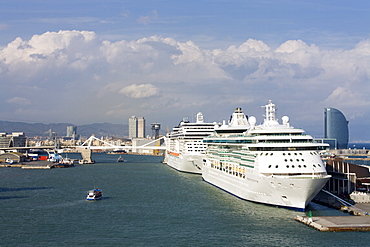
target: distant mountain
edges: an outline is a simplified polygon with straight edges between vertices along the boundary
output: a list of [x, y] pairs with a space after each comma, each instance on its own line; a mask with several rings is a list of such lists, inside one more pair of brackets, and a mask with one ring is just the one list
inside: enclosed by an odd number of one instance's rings
[[[35, 123], [13, 122], [5, 121], [0, 121], [0, 132], [10, 133], [15, 132], [24, 132], [26, 136], [30, 137], [37, 136], [49, 136], [49, 131], [56, 132], [58, 136], [66, 136], [67, 126], [76, 126], [72, 124], [68, 123], [55, 123], [51, 124]], [[77, 126], [77, 132], [79, 135], [88, 137], [93, 134], [99, 138], [102, 136], [128, 137], [128, 125], [121, 124], [101, 123], [95, 123], [93, 124], [83, 125]]]
[[[124, 137], [128, 137], [128, 125], [121, 124], [101, 123], [94, 123], [92, 124], [77, 126], [77, 132], [79, 135], [86, 136], [91, 136], [93, 133], [96, 137], [100, 138], [100, 136], [111, 136]], [[66, 129], [65, 127], [65, 131], [66, 133]]]

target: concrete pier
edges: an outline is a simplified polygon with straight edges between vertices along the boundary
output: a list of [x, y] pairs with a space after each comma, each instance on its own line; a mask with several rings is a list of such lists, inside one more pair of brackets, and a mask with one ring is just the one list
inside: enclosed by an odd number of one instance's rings
[[29, 162], [20, 163], [12, 164], [2, 163], [1, 162], [0, 167], [16, 167], [24, 169], [43, 169], [62, 168], [72, 167], [75, 165], [71, 164], [62, 164], [54, 163], [47, 161], [33, 161]]
[[317, 203], [348, 213], [348, 216], [319, 216], [313, 217], [311, 213], [309, 216], [297, 216], [293, 219], [314, 228], [320, 231], [334, 231], [332, 232], [341, 231], [370, 231], [370, 203], [356, 203], [352, 200], [351, 203], [345, 203], [330, 195], [322, 191], [314, 198], [313, 202]]
[[50, 169], [54, 167], [53, 165], [25, 165], [20, 168], [24, 169]]
[[314, 217], [300, 216], [296, 216], [294, 219], [297, 221], [312, 227], [317, 230], [322, 231], [340, 232], [341, 231], [370, 231], [370, 216], [326, 216]]

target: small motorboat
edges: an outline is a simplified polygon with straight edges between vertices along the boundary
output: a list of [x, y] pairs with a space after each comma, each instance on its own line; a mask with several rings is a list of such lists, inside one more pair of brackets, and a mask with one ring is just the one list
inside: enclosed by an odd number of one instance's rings
[[120, 156], [117, 160], [117, 162], [124, 162], [124, 159]]
[[96, 188], [92, 190], [89, 190], [87, 193], [86, 201], [87, 200], [98, 200], [102, 199], [102, 191], [100, 189]]

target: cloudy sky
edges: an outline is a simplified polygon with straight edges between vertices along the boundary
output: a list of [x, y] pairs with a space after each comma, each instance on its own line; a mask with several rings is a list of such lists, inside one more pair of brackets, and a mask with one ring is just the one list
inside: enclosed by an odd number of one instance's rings
[[171, 128], [187, 115], [191, 120], [200, 110], [209, 122], [227, 120], [236, 107], [242, 107], [246, 114], [256, 116], [259, 123], [263, 119], [261, 106], [271, 100], [278, 105], [278, 118], [288, 114], [293, 126], [303, 128], [315, 137], [323, 137], [324, 107], [333, 107], [343, 112], [349, 121], [351, 141], [370, 140], [370, 1], [312, 0], [191, 0], [184, 1], [166, 0], [0, 0], [0, 120], [28, 122], [85, 124], [103, 122], [128, 124], [128, 118], [133, 115], [144, 116], [148, 123], [158, 122]]

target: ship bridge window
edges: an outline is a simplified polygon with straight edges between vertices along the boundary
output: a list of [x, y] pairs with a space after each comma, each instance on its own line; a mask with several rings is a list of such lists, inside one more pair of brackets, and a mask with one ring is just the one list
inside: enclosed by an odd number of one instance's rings
[[268, 168], [271, 168], [271, 165], [269, 165]]
[[290, 159], [291, 162], [293, 162], [293, 159]]
[[286, 162], [289, 160], [285, 159], [283, 160]]
[[308, 166], [304, 165], [302, 166], [305, 168]]
[[278, 168], [278, 165], [276, 165], [275, 168]]
[[298, 165], [299, 168], [301, 168], [301, 165]]
[[289, 168], [289, 165], [286, 165], [287, 168]]
[[313, 166], [314, 167], [316, 168], [316, 165], [314, 163]]
[[304, 159], [300, 159], [303, 161], [304, 163]]
[[301, 160], [297, 159], [295, 160], [298, 162]]
[[322, 165], [318, 164], [319, 167], [322, 167], [320, 166]]

